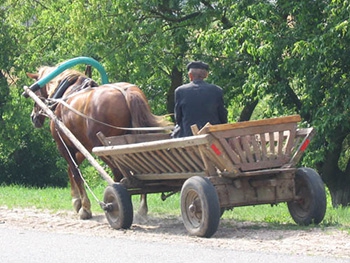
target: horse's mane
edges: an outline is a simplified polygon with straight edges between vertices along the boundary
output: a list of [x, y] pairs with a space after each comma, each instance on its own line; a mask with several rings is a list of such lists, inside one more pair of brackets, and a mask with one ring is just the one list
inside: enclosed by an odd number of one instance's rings
[[[54, 78], [46, 84], [46, 90], [49, 98], [50, 97], [55, 93], [55, 92], [62, 80], [68, 79], [68, 80], [81, 76], [85, 76], [84, 74], [76, 70], [72, 69], [68, 69], [63, 72]], [[44, 77], [56, 69], [57, 67], [44, 66], [40, 68], [39, 67], [38, 74], [39, 74], [38, 78], [40, 79]]]

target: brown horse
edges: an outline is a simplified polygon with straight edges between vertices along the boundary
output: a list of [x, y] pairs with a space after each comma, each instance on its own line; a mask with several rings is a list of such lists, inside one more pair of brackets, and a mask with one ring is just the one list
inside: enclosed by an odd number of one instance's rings
[[[116, 127], [164, 127], [170, 124], [165, 118], [152, 114], [146, 98], [142, 91], [135, 85], [127, 83], [116, 83], [99, 86], [93, 81], [80, 72], [73, 70], [66, 70], [37, 91], [36, 95], [42, 98], [48, 99], [56, 103], [52, 106], [55, 114], [85, 147], [90, 153], [93, 147], [102, 145], [96, 135], [100, 131], [106, 136], [116, 136], [125, 134], [128, 130], [115, 128]], [[51, 133], [57, 145], [58, 150], [68, 163], [68, 174], [70, 179], [72, 200], [73, 206], [78, 213], [81, 219], [88, 219], [92, 217], [90, 201], [85, 190], [84, 184], [78, 167], [85, 158], [64, 134], [59, 132], [54, 122], [50, 121], [50, 127]], [[43, 112], [39, 106], [35, 104], [31, 116], [32, 122], [36, 128], [42, 127], [45, 119]], [[29, 77], [37, 81], [51, 72], [56, 69], [53, 67], [41, 67], [37, 73], [26, 73]], [[119, 170], [110, 164], [107, 159], [103, 161], [110, 167], [113, 173], [115, 181], [119, 181], [123, 178]], [[139, 213], [143, 214], [147, 214], [147, 207], [146, 198], [144, 195], [141, 201]], [[53, 96], [62, 100], [53, 100]]]

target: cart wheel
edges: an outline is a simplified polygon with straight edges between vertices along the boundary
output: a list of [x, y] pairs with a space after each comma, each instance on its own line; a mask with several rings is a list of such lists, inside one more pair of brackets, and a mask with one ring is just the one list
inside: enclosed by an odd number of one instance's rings
[[293, 201], [287, 203], [289, 211], [293, 219], [297, 224], [302, 225], [308, 225], [312, 223], [319, 224], [323, 219], [325, 215], [326, 209], [326, 197], [324, 185], [322, 180], [318, 173], [314, 170], [310, 168], [300, 168], [296, 170], [295, 179], [295, 188], [297, 200]]
[[112, 228], [117, 229], [127, 229], [131, 226], [133, 219], [133, 208], [130, 196], [125, 187], [119, 184], [114, 184], [106, 188], [104, 193], [105, 213], [107, 220]]
[[211, 237], [217, 230], [219, 224], [221, 212], [220, 211], [220, 206], [218, 196], [215, 188], [207, 178], [195, 176], [186, 180], [181, 191], [181, 212], [184, 224], [188, 232], [192, 235], [203, 237]]

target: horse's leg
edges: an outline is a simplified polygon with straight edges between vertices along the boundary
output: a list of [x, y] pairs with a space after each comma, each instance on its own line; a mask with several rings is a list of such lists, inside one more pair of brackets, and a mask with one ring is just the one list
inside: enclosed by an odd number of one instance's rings
[[140, 206], [138, 212], [138, 214], [144, 218], [146, 218], [148, 213], [147, 196], [146, 194], [141, 194], [140, 197]]
[[[89, 199], [87, 194], [82, 176], [79, 170], [80, 169], [75, 167], [77, 166], [73, 166], [71, 170], [73, 174], [74, 180], [76, 184], [77, 190], [80, 196], [81, 204], [81, 206], [78, 212], [79, 215], [81, 219], [90, 219], [92, 216], [91, 207], [91, 203]], [[77, 164], [79, 166], [85, 157], [82, 154], [78, 153], [76, 154]]]
[[68, 172], [71, 188], [72, 204], [76, 212], [78, 213], [82, 206], [81, 198], [79, 192], [77, 185], [74, 179], [74, 177], [72, 173], [70, 168], [68, 168]]
[[[78, 167], [84, 159], [83, 155], [75, 154], [77, 155], [71, 154], [62, 154], [66, 160], [68, 164], [68, 172], [71, 185], [71, 189], [72, 203], [74, 208], [79, 215], [81, 219], [89, 219], [92, 217], [91, 208], [91, 204], [86, 192], [84, 184]], [[71, 156], [76, 156], [76, 160], [72, 160]], [[65, 151], [61, 151], [61, 153], [68, 153]]]

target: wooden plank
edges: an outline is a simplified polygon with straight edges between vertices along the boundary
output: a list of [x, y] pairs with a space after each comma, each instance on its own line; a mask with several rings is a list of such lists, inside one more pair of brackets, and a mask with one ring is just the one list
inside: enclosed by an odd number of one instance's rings
[[174, 172], [178, 172], [180, 171], [173, 161], [173, 158], [169, 155], [169, 151], [167, 150], [161, 150], [161, 156], [160, 154], [161, 159], [165, 162], [170, 166], [172, 171]]
[[273, 159], [275, 160], [270, 159], [272, 160], [258, 162], [250, 163], [245, 163], [241, 165], [241, 170], [244, 171], [249, 171], [271, 168], [281, 167], [287, 162], [280, 159]]
[[190, 157], [190, 158], [195, 166], [197, 171], [203, 170], [204, 168], [203, 161], [200, 159], [199, 158], [196, 153], [199, 153], [199, 151], [198, 147], [194, 148], [191, 147], [191, 148], [186, 149], [186, 151]]
[[216, 131], [208, 134], [210, 134], [217, 138], [222, 137], [227, 138], [237, 136], [237, 137], [242, 136], [257, 134], [263, 133], [267, 133], [272, 132], [272, 133], [280, 131], [284, 131], [292, 129], [295, 127], [295, 123], [289, 123], [285, 124], [280, 124], [261, 126], [255, 126], [243, 128], [239, 128], [230, 130]]
[[232, 142], [234, 151], [238, 154], [240, 158], [239, 160], [240, 162], [235, 164], [243, 163], [247, 163], [247, 160], [244, 153], [244, 149], [242, 147], [240, 138], [234, 137], [236, 138], [232, 138]]
[[[276, 168], [274, 169], [268, 169], [253, 171], [249, 171], [243, 172], [239, 174], [239, 177], [247, 177], [265, 175], [271, 174], [286, 173], [290, 173], [295, 171], [297, 169], [295, 168]], [[237, 177], [235, 175], [227, 173], [223, 173], [223, 177], [230, 177], [228, 178]]]
[[277, 152], [278, 156], [281, 156], [283, 153], [283, 144], [285, 140], [284, 139], [284, 131], [280, 131], [276, 134], [278, 134]]
[[240, 137], [242, 145], [243, 145], [243, 148], [247, 162], [252, 163], [255, 161], [253, 157], [251, 149], [249, 143], [250, 145], [250, 141], [249, 136], [244, 136]]
[[262, 160], [260, 145], [260, 141], [257, 141], [257, 136], [251, 136], [251, 138], [250, 138], [253, 148], [254, 154], [256, 161], [258, 161]]
[[185, 148], [181, 153], [184, 159], [183, 160], [187, 163], [190, 168], [189, 172], [190, 171], [198, 171], [198, 167], [191, 157], [192, 157], [190, 151], [189, 152], [187, 148]]
[[171, 160], [175, 167], [174, 168], [175, 171], [180, 173], [181, 172], [185, 172], [185, 168], [184, 170], [183, 167], [176, 157], [176, 156], [173, 155], [172, 149], [168, 149], [170, 150], [164, 151], [164, 153], [167, 157], [170, 161]]
[[300, 131], [299, 134], [302, 134], [306, 136], [304, 138], [297, 147], [296, 151], [295, 152], [288, 165], [288, 167], [291, 167], [297, 164], [299, 161], [303, 153], [306, 149], [309, 143], [315, 134], [315, 130], [313, 128], [309, 128], [302, 131]]
[[194, 176], [206, 176], [205, 172], [189, 172], [187, 173], [171, 173], [151, 174], [135, 174], [134, 177], [140, 180], [146, 181], [159, 180], [174, 180], [187, 179]]
[[274, 132], [269, 132], [269, 143], [268, 141], [269, 149], [269, 153], [274, 155], [275, 153], [275, 143], [274, 136]]
[[231, 159], [235, 165], [237, 165], [241, 163], [239, 156], [239, 154], [233, 149], [234, 145], [233, 139], [231, 139], [225, 140], [224, 138], [220, 138], [219, 141], [226, 151], [228, 155]]
[[104, 146], [115, 145], [121, 145], [133, 143], [137, 143], [144, 142], [162, 140], [166, 139], [170, 139], [170, 134], [164, 133], [156, 133], [136, 134], [130, 134], [115, 136], [106, 137], [102, 132], [98, 132], [96, 135]]
[[164, 140], [148, 142], [125, 145], [107, 146], [93, 147], [93, 151], [96, 155], [101, 156], [105, 155], [122, 154], [138, 152], [148, 152], [150, 151], [171, 148], [178, 148], [206, 144], [210, 141], [211, 135], [197, 135], [199, 136], [194, 136], [175, 139]]
[[287, 139], [286, 147], [285, 149], [285, 153], [290, 156], [291, 154], [292, 149], [294, 145], [295, 135], [296, 137], [297, 124], [295, 124], [294, 127], [292, 127], [289, 131], [290, 133]]
[[161, 163], [161, 165], [165, 168], [164, 171], [171, 172], [169, 171], [174, 172], [174, 170], [171, 163], [168, 159], [164, 157], [164, 153], [163, 155], [164, 150], [156, 150], [158, 151], [154, 151], [156, 155], [158, 158], [159, 163]]
[[168, 167], [168, 166], [164, 164], [164, 163], [159, 160], [158, 156], [155, 151], [150, 151], [148, 152], [142, 152], [143, 155], [147, 155], [148, 156], [148, 160], [149, 164], [151, 164], [158, 169], [159, 169], [160, 173], [166, 172]]
[[267, 144], [266, 140], [265, 133], [261, 133], [263, 134], [260, 134], [261, 145], [262, 155], [262, 161], [266, 161], [267, 159]]
[[197, 147], [199, 151], [204, 164], [204, 170], [207, 176], [212, 176], [217, 175], [217, 172], [214, 163], [209, 159], [205, 153], [206, 149], [205, 150], [205, 146], [202, 145]]
[[170, 151], [174, 157], [178, 162], [179, 169], [180, 167], [183, 173], [184, 172], [191, 170], [190, 169], [187, 165], [189, 165], [183, 161], [183, 158], [179, 152], [177, 148], [174, 148], [170, 149]]
[[237, 167], [232, 163], [232, 161], [226, 153], [225, 149], [223, 147], [220, 143], [220, 141], [216, 139], [212, 141], [209, 145], [207, 145], [206, 149], [204, 152], [213, 163], [215, 163], [215, 166], [222, 171], [226, 170], [230, 172], [235, 172], [237, 171]]
[[206, 134], [212, 132], [231, 130], [241, 128], [239, 129], [250, 127], [254, 127], [270, 125], [282, 124], [291, 123], [296, 123], [301, 121], [301, 119], [300, 115], [293, 115], [291, 116], [281, 117], [266, 119], [260, 120], [256, 120], [241, 122], [227, 124], [213, 125], [204, 126], [198, 133], [199, 134]]
[[123, 155], [131, 160], [131, 162], [129, 162], [129, 166], [127, 167], [134, 168], [134, 167], [136, 164], [138, 168], [138, 172], [148, 172], [146, 173], [154, 172], [152, 173], [160, 172], [158, 168], [157, 170], [153, 165], [152, 167], [151, 162], [148, 161], [150, 160], [141, 154], [126, 154], [128, 155]]

